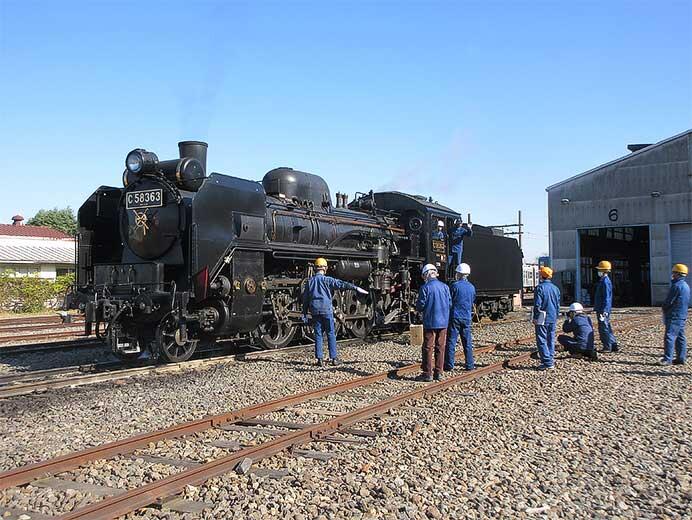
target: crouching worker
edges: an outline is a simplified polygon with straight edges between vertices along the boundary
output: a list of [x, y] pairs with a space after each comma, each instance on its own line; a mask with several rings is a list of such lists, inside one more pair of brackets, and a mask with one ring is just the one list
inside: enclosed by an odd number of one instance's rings
[[325, 275], [327, 268], [327, 261], [323, 258], [318, 258], [315, 262], [316, 274], [308, 280], [303, 296], [303, 322], [308, 323], [308, 310], [312, 316], [315, 340], [315, 355], [318, 366], [323, 366], [323, 335], [327, 335], [329, 354], [332, 366], [338, 364], [332, 299], [334, 289], [354, 290], [361, 294], [369, 294], [366, 290], [356, 286], [351, 283], [336, 279]]
[[594, 332], [593, 325], [590, 318], [583, 313], [583, 307], [580, 303], [576, 302], [570, 305], [568, 312], [568, 318], [563, 324], [563, 332], [568, 333], [573, 333], [574, 337], [562, 334], [558, 336], [557, 340], [571, 355], [576, 356], [580, 355], [593, 361], [597, 360], [597, 354], [594, 345]]
[[455, 268], [457, 281], [451, 286], [452, 312], [448, 331], [444, 367], [444, 371], [450, 371], [454, 369], [457, 338], [461, 336], [462, 344], [464, 349], [465, 365], [466, 370], [471, 370], [475, 368], [473, 352], [472, 334], [471, 330], [473, 305], [476, 291], [474, 285], [467, 280], [471, 270], [469, 264], [462, 263]]
[[[422, 271], [422, 277], [425, 282], [419, 290], [416, 308], [423, 316], [424, 340], [422, 351], [422, 373], [417, 379], [423, 381], [432, 381], [434, 375], [434, 380], [441, 380], [444, 364], [446, 336], [450, 313], [451, 301], [450, 291], [447, 285], [437, 279], [439, 273], [433, 264], [426, 264]], [[433, 350], [434, 352], [434, 370], [433, 367]]]

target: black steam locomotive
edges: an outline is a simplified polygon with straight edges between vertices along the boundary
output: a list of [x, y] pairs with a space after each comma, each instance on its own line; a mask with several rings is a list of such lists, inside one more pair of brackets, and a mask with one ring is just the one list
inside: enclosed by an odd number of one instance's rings
[[[122, 188], [100, 187], [79, 209], [77, 281], [69, 303], [85, 312], [87, 334], [94, 330], [108, 342], [115, 353], [124, 358], [137, 357], [146, 350], [166, 361], [188, 360], [199, 344], [219, 339], [249, 336], [271, 349], [288, 345], [299, 333], [310, 336], [310, 329], [301, 322], [301, 293], [316, 257], [324, 257], [330, 262], [330, 273], [370, 290], [366, 297], [351, 291], [334, 294], [335, 320], [340, 333], [362, 338], [374, 328], [405, 328], [416, 318], [415, 305], [422, 263], [438, 264], [443, 279], [453, 275], [446, 269], [449, 243], [430, 237], [439, 219], [450, 229], [459, 214], [424, 197], [397, 192], [359, 193], [350, 204], [346, 195], [337, 193], [334, 206], [327, 183], [319, 176], [283, 167], [269, 171], [260, 183], [217, 173], [206, 174], [207, 143], [190, 141], [179, 143], [180, 159], [160, 161], [155, 154], [138, 148], [127, 155]], [[521, 289], [521, 253], [515, 240], [494, 235], [491, 229], [475, 225], [473, 237], [465, 240], [464, 260], [474, 268], [471, 278], [478, 288], [478, 313], [497, 319], [512, 309], [512, 295]]]

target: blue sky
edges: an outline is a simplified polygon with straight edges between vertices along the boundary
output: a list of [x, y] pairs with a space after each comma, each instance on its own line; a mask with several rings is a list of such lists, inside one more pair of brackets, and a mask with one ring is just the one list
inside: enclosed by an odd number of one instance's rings
[[126, 152], [142, 146], [165, 158], [176, 157], [178, 139], [199, 139], [209, 141], [209, 169], [256, 180], [274, 166], [291, 166], [324, 176], [334, 192], [392, 188], [426, 194], [483, 224], [511, 223], [521, 208], [526, 226], [525, 253], [528, 259], [548, 251], [546, 186], [626, 153], [626, 143], [658, 141], [692, 127], [692, 0], [673, 2], [265, 2], [41, 2], [0, 0], [0, 221], [7, 222], [15, 212], [29, 217], [40, 208], [69, 205], [76, 209], [98, 185], [119, 185]]

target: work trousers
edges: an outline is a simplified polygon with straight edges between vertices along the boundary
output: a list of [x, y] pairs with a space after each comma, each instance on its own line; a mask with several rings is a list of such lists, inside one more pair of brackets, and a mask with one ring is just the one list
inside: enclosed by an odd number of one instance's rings
[[474, 363], [473, 348], [471, 326], [471, 320], [466, 320], [454, 318], [450, 324], [447, 336], [444, 366], [444, 370], [453, 370], [455, 363], [455, 355], [457, 340], [460, 335], [461, 337], [465, 359], [465, 368], [469, 370], [474, 368]]
[[562, 334], [557, 336], [557, 340], [566, 350], [572, 354], [587, 354], [591, 353], [592, 349], [588, 348], [588, 346], [578, 341], [572, 336]]
[[600, 340], [602, 344], [605, 351], [610, 351], [617, 342], [612, 329], [609, 316], [604, 317], [602, 322], [600, 318], [603, 316], [598, 314], [598, 328]]
[[555, 323], [547, 323], [543, 325], [535, 325], [536, 340], [538, 352], [541, 362], [545, 366], [550, 367], [554, 366], [555, 346]]
[[685, 319], [677, 319], [673, 320], [666, 320], [665, 325], [664, 350], [664, 360], [667, 362], [673, 362], [673, 354], [675, 351], [675, 358], [681, 361], [686, 361], [687, 349], [687, 343], [685, 333]]
[[462, 252], [456, 252], [452, 251], [448, 257], [448, 264], [450, 268], [450, 271], [453, 275], [457, 266], [461, 263], [462, 256]]
[[422, 372], [427, 375], [433, 376], [433, 354], [434, 356], [434, 374], [442, 373], [444, 366], [445, 347], [447, 332], [447, 328], [439, 329], [424, 329], [424, 340], [422, 348]]
[[331, 315], [313, 315], [313, 324], [315, 339], [315, 355], [317, 359], [323, 359], [323, 335], [326, 334], [328, 341], [329, 356], [332, 360], [337, 358], [337, 351], [335, 330], [334, 317]]

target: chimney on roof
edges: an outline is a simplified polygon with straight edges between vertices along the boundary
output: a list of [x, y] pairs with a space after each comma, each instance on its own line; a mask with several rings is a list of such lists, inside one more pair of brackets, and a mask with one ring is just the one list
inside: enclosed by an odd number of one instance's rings
[[21, 223], [24, 221], [24, 217], [20, 215], [16, 215], [14, 216], [13, 216], [11, 220], [12, 220], [14, 226], [24, 225]]
[[626, 148], [631, 152], [636, 152], [644, 148], [651, 146], [651, 142], [647, 144], [629, 144]]

